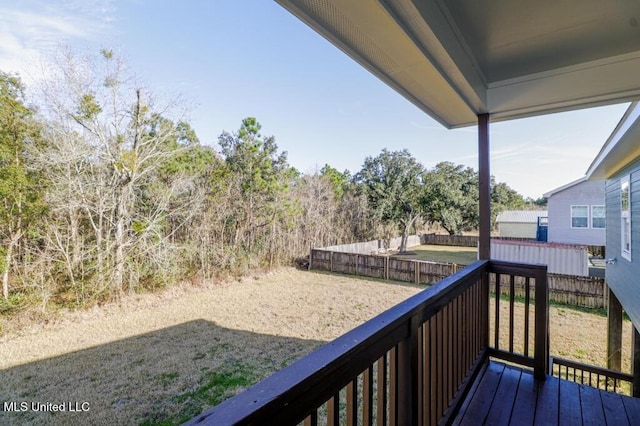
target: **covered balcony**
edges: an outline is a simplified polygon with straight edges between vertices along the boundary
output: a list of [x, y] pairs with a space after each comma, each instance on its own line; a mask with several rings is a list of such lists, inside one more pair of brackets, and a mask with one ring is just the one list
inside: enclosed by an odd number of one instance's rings
[[[640, 96], [640, 3], [625, 0], [611, 4], [597, 0], [541, 2], [450, 0], [276, 0], [289, 11], [446, 128], [478, 125], [480, 236], [479, 261], [369, 321], [240, 394], [192, 419], [190, 424], [409, 425], [454, 424], [639, 424], [640, 400], [611, 392], [626, 388], [632, 395], [639, 395], [640, 381], [630, 375], [549, 357], [548, 311], [546, 266], [495, 262], [490, 254], [490, 120], [505, 120], [635, 100]], [[515, 303], [515, 284], [525, 287], [523, 303]], [[640, 338], [635, 330], [636, 342], [636, 373], [640, 372]]]

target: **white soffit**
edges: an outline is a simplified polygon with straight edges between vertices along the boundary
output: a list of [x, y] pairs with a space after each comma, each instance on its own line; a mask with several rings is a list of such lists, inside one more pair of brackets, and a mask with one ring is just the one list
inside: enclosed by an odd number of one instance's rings
[[459, 127], [477, 124], [477, 114], [490, 113], [493, 121], [510, 119], [640, 99], [640, 1], [616, 0], [610, 3], [599, 0], [572, 0], [531, 2], [507, 0], [490, 0], [482, 2], [475, 0], [275, 0], [417, 106], [447, 127]]
[[605, 143], [603, 147], [590, 166], [587, 172], [588, 179], [606, 179], [613, 176], [624, 168], [640, 158], [640, 104], [634, 101], [629, 107], [616, 127]]

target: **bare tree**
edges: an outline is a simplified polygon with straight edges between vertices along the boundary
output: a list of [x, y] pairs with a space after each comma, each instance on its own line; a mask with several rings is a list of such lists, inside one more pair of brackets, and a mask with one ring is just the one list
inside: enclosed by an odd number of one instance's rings
[[[126, 76], [124, 65], [111, 51], [104, 50], [98, 63], [67, 53], [59, 60], [50, 80], [43, 86], [44, 110], [49, 123], [46, 141], [40, 153], [41, 164], [52, 184], [48, 199], [54, 214], [55, 225], [49, 232], [50, 243], [61, 256], [70, 280], [74, 281], [78, 264], [89, 265], [90, 274], [99, 274], [99, 281], [106, 282], [110, 288], [121, 294], [127, 286], [132, 291], [143, 274], [155, 274], [145, 262], [166, 267], [167, 244], [176, 229], [167, 229], [167, 218], [189, 218], [184, 213], [197, 198], [187, 172], [168, 182], [160, 182], [157, 178], [164, 165], [186, 149], [179, 142], [179, 127], [165, 117], [174, 105], [157, 108], [148, 92], [131, 84], [132, 79]], [[169, 208], [176, 196], [182, 199], [182, 211], [174, 204]], [[180, 222], [173, 221], [174, 227], [181, 227]], [[79, 275], [83, 281], [88, 277]]]

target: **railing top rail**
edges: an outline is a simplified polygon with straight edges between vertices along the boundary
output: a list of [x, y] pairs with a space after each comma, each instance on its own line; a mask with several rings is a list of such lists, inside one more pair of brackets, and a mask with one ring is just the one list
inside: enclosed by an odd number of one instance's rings
[[489, 271], [494, 273], [509, 274], [534, 278], [541, 273], [547, 273], [547, 265], [541, 264], [534, 264], [495, 260], [490, 261]]
[[287, 409], [286, 418], [301, 421], [307, 414], [310, 407], [317, 407], [326, 400], [326, 396], [338, 391], [356, 374], [360, 373], [410, 333], [410, 319], [419, 314], [423, 321], [429, 318], [479, 280], [488, 266], [488, 261], [480, 260], [415, 295], [288, 366], [242, 393], [204, 412], [187, 423], [192, 425], [201, 424], [219, 425], [240, 423], [249, 424], [260, 419], [268, 418], [275, 424], [280, 424], [283, 408]]
[[562, 366], [593, 373], [612, 378], [629, 382], [633, 382], [633, 376], [630, 374], [608, 369], [603, 367], [585, 364], [575, 361], [559, 357], [551, 357], [551, 363], [560, 366]]

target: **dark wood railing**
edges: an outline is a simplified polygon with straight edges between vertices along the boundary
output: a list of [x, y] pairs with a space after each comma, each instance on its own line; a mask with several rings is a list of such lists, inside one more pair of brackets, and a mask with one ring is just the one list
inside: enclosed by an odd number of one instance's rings
[[[491, 261], [489, 271], [489, 280], [494, 302], [490, 328], [492, 345], [489, 352], [490, 356], [533, 368], [535, 377], [543, 380], [548, 373], [549, 346], [548, 331], [548, 297], [547, 274], [546, 266], [540, 265], [528, 265], [497, 261]], [[524, 281], [524, 300], [516, 305], [516, 281]], [[502, 308], [506, 303], [506, 309]]]
[[604, 368], [586, 364], [558, 357], [552, 357], [550, 362], [551, 366], [551, 374], [559, 378], [590, 386], [607, 391], [632, 396], [632, 391], [633, 375]]
[[[477, 375], [491, 355], [533, 367], [537, 377], [544, 378], [548, 365], [546, 299], [535, 304], [533, 355], [526, 348], [521, 354], [513, 344], [502, 350], [499, 339], [490, 347], [490, 323], [495, 327], [493, 335], [500, 335], [500, 315], [489, 321], [489, 281], [491, 276], [523, 276], [536, 281], [536, 297], [544, 297], [546, 289], [546, 267], [502, 262], [478, 261], [365, 323], [278, 372], [244, 392], [208, 410], [191, 420], [188, 424], [227, 425], [235, 424], [326, 425], [433, 425], [447, 422], [453, 418]], [[514, 335], [514, 327], [510, 324], [508, 334]]]

